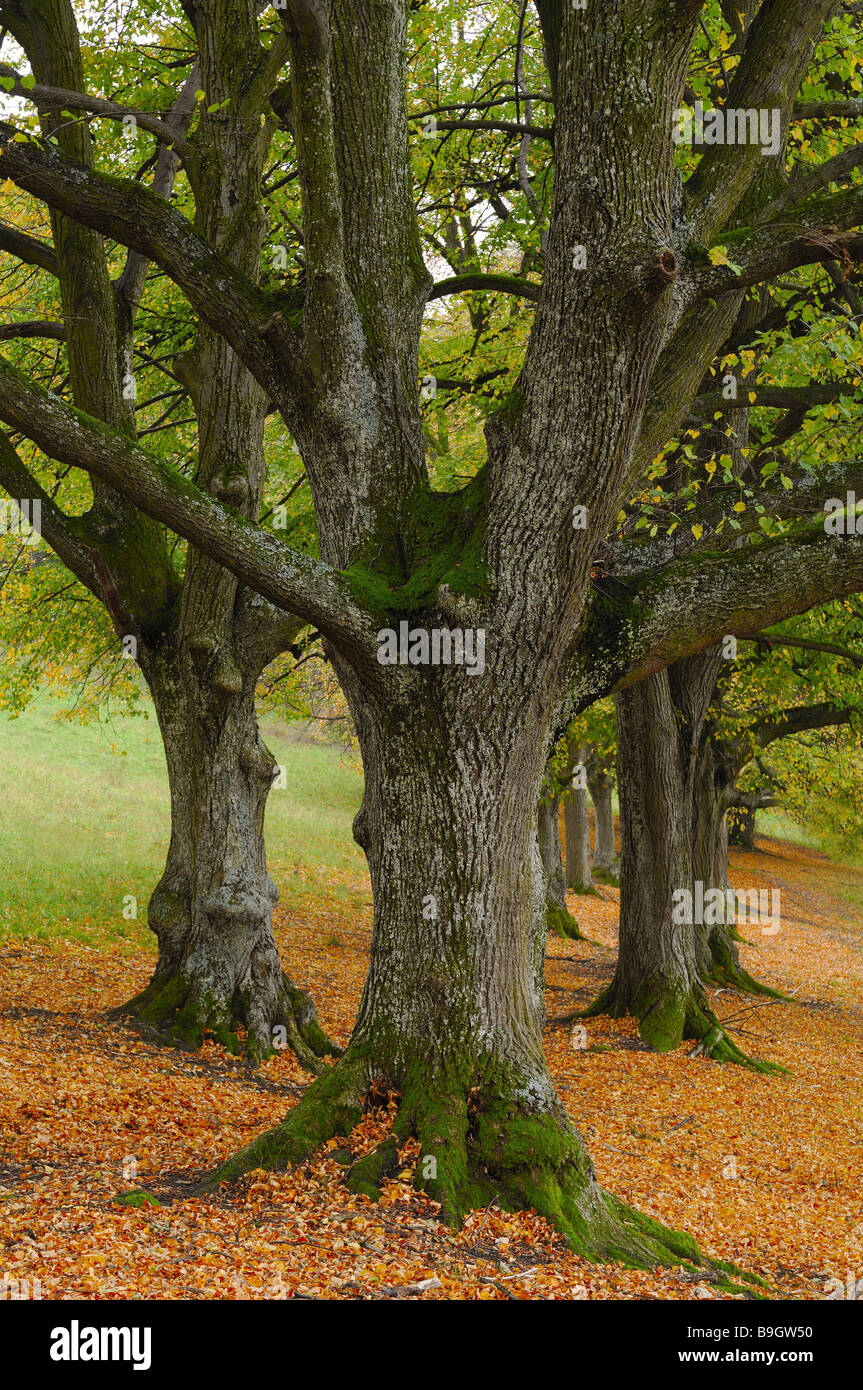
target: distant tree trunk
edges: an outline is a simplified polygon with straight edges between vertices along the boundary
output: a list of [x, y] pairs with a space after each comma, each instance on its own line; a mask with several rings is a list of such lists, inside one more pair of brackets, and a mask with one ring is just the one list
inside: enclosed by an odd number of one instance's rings
[[714, 688], [720, 649], [716, 648], [672, 666], [617, 694], [619, 764], [618, 781], [621, 821], [621, 901], [619, 954], [613, 982], [591, 1008], [586, 1016], [609, 1013], [615, 1018], [631, 1012], [638, 1020], [641, 1037], [661, 1052], [677, 1048], [685, 1037], [699, 1039], [703, 1051], [717, 1060], [730, 1060], [762, 1068], [770, 1064], [752, 1063], [724, 1033], [706, 1000], [699, 963], [698, 932], [692, 909], [694, 884], [693, 811], [700, 760], [698, 753], [706, 710]]
[[[590, 838], [587, 793], [585, 788], [574, 784], [565, 802], [566, 879], [570, 888], [582, 895], [590, 891], [592, 884], [590, 862]], [[579, 747], [576, 751], [575, 765], [583, 767], [584, 749]]]
[[588, 1014], [609, 1013], [615, 1018], [631, 1012], [638, 1018], [641, 1037], [662, 1052], [677, 1047], [685, 1036], [705, 1037], [710, 1028], [695, 964], [694, 934], [691, 922], [675, 923], [672, 912], [675, 889], [691, 889], [691, 865], [688, 826], [691, 795], [681, 732], [666, 670], [620, 693], [616, 698], [619, 748], [618, 792], [621, 822], [621, 895], [619, 955], [612, 984], [594, 1004]]
[[588, 764], [587, 773], [588, 786], [594, 809], [594, 837], [593, 870], [615, 878], [620, 873], [615, 838], [612, 796], [614, 780], [612, 771], [602, 760], [594, 759]]
[[538, 810], [538, 837], [540, 854], [546, 879], [546, 920], [548, 929], [573, 939], [581, 939], [581, 933], [577, 923], [568, 910], [566, 903], [567, 882], [563, 864], [561, 840], [559, 827], [560, 795], [551, 795], [540, 802]]

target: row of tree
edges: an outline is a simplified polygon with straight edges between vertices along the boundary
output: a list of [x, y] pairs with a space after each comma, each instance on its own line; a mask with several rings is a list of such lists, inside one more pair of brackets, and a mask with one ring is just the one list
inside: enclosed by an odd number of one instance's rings
[[[825, 501], [863, 481], [853, 450], [859, 416], [860, 73], [857, 7], [829, 0], [538, 2], [465, 6], [386, 0], [289, 0], [271, 10], [251, 0], [139, 4], [123, 28], [66, 0], [10, 0], [0, 18], [16, 47], [0, 79], [18, 105], [0, 129], [0, 175], [11, 216], [0, 227], [16, 318], [0, 329], [0, 482], [10, 497], [40, 502], [43, 538], [75, 583], [19, 550], [14, 622], [49, 599], [72, 664], [108, 634], [136, 660], [155, 706], [167, 754], [173, 821], [168, 863], [149, 905], [160, 953], [152, 984], [127, 1010], [162, 1035], [194, 1046], [206, 1033], [261, 1057], [279, 1024], [317, 1079], [284, 1122], [211, 1175], [211, 1182], [303, 1158], [354, 1123], [381, 1086], [400, 1095], [396, 1134], [420, 1139], [423, 1180], [450, 1220], [494, 1195], [539, 1209], [585, 1254], [648, 1262], [696, 1255], [692, 1242], [641, 1217], [598, 1187], [584, 1145], [553, 1089], [542, 1050], [542, 963], [549, 920], [547, 866], [536, 811], [567, 779], [548, 754], [579, 716], [616, 691], [624, 870], [621, 963], [604, 1007], [632, 1010], [657, 1046], [695, 1035], [713, 1056], [741, 1060], [706, 1005], [705, 985], [720, 977], [747, 988], [730, 929], [706, 935], [669, 917], [675, 890], [724, 879], [723, 752], [708, 721], [726, 638], [747, 639], [863, 589], [863, 538], [825, 525]], [[353, 831], [368, 856], [375, 904], [371, 964], [351, 1044], [333, 1066], [310, 999], [287, 980], [275, 949], [262, 820], [275, 765], [258, 732], [254, 699], [262, 671], [302, 657], [318, 641], [339, 679], [362, 753], [366, 791]], [[378, 632], [401, 624], [485, 632], [486, 669], [380, 664]], [[676, 145], [676, 111], [697, 101], [780, 115], [779, 144]], [[577, 729], [563, 756], [610, 776], [606, 740]]]

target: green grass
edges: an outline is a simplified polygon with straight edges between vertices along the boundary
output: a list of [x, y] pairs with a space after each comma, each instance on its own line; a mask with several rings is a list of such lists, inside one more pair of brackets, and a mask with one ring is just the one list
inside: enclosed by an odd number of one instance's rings
[[[156, 718], [120, 717], [84, 725], [57, 719], [58, 701], [42, 698], [16, 721], [0, 714], [0, 836], [4, 859], [0, 898], [0, 936], [65, 937], [95, 945], [105, 943], [156, 946], [146, 924], [146, 905], [163, 868], [169, 837], [169, 801], [164, 757]], [[363, 855], [351, 838], [351, 822], [361, 802], [362, 778], [344, 765], [338, 749], [292, 741], [283, 728], [267, 724], [266, 742], [287, 773], [287, 788], [272, 790], [268, 805], [267, 838], [270, 867], [285, 906], [298, 905], [319, 889], [331, 900], [367, 901]], [[123, 920], [125, 896], [137, 898], [137, 920]]]
[[779, 811], [771, 810], [767, 811], [758, 811], [756, 815], [756, 835], [762, 835], [796, 844], [805, 848], [821, 849], [822, 847], [817, 833], [814, 829], [804, 828], [796, 821]]

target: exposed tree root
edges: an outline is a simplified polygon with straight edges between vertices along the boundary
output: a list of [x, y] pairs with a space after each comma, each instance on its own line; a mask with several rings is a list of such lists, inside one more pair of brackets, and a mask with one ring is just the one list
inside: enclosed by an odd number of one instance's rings
[[262, 1134], [205, 1178], [198, 1190], [201, 1194], [215, 1190], [222, 1182], [230, 1182], [259, 1167], [279, 1171], [301, 1164], [331, 1137], [346, 1137], [361, 1119], [367, 1090], [364, 1066], [351, 1059], [349, 1052], [316, 1079], [280, 1125]]
[[658, 977], [642, 986], [637, 998], [625, 999], [615, 980], [579, 1017], [586, 1018], [595, 1017], [605, 1014], [615, 1019], [630, 1014], [637, 1018], [641, 1039], [659, 1052], [673, 1051], [680, 1047], [685, 1039], [695, 1039], [699, 1044], [692, 1056], [704, 1055], [717, 1062], [731, 1062], [764, 1074], [787, 1074], [787, 1069], [777, 1064], [752, 1058], [735, 1044], [709, 1006], [702, 990], [696, 986], [687, 990], [676, 984]]
[[372, 1200], [378, 1200], [381, 1195], [381, 1188], [384, 1181], [395, 1174], [399, 1167], [398, 1141], [395, 1135], [391, 1134], [371, 1152], [363, 1156], [351, 1165], [345, 1180], [348, 1187], [352, 1192], [364, 1194]]
[[[458, 1226], [468, 1212], [497, 1200], [506, 1210], [534, 1209], [559, 1230], [572, 1250], [595, 1262], [620, 1261], [629, 1266], [683, 1265], [725, 1278], [729, 1269], [705, 1258], [692, 1238], [635, 1211], [597, 1185], [588, 1154], [560, 1104], [552, 1098], [522, 1100], [525, 1088], [493, 1064], [484, 1076], [442, 1071], [432, 1074], [426, 1065], [408, 1069], [402, 1080], [393, 1134], [351, 1166], [345, 1181], [352, 1190], [377, 1199], [382, 1182], [399, 1168], [399, 1147], [410, 1137], [420, 1141], [414, 1184], [439, 1203], [443, 1221]], [[261, 1136], [207, 1177], [200, 1190], [202, 1194], [259, 1167], [279, 1170], [300, 1164], [331, 1137], [348, 1135], [379, 1091], [365, 1058], [349, 1051], [340, 1061], [312, 1084], [281, 1125]]]
[[789, 1002], [789, 996], [760, 982], [741, 966], [734, 943], [745, 941], [736, 932], [713, 930], [708, 937], [709, 959], [704, 974], [705, 982], [716, 986], [733, 988], [744, 993], [759, 995]]
[[[198, 984], [177, 973], [166, 979], [155, 977], [143, 992], [111, 1012], [113, 1016], [132, 1019], [147, 1037], [157, 1042], [194, 1051], [209, 1037], [223, 1045], [234, 1055], [241, 1055], [248, 1066], [255, 1066], [282, 1046], [290, 1047], [306, 1070], [315, 1075], [324, 1069], [323, 1056], [339, 1056], [342, 1050], [328, 1038], [320, 1025], [312, 999], [307, 993], [291, 985], [283, 974], [280, 985], [266, 1005], [248, 991], [235, 991], [233, 998], [226, 1003], [216, 1000]], [[240, 1030], [245, 1030], [245, 1044], [240, 1035]]]

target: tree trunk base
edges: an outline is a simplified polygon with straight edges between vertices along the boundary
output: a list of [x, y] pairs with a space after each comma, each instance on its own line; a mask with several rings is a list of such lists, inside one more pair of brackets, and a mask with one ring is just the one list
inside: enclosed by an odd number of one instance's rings
[[179, 972], [166, 976], [157, 973], [144, 991], [111, 1012], [113, 1016], [132, 1019], [146, 1036], [156, 1042], [195, 1052], [207, 1037], [219, 1043], [234, 1055], [242, 1054], [245, 1064], [253, 1067], [285, 1046], [289, 1046], [305, 1069], [316, 1076], [324, 1070], [323, 1056], [339, 1056], [342, 1050], [327, 1037], [319, 1022], [314, 1004], [309, 994], [291, 985], [284, 973], [276, 986], [267, 991], [236, 989], [230, 999], [220, 1000], [208, 990]]
[[619, 865], [608, 867], [597, 866], [595, 863], [592, 868], [592, 879], [594, 883], [598, 883], [609, 886], [620, 887], [620, 870]]
[[576, 920], [569, 912], [566, 907], [561, 905], [554, 899], [549, 897], [547, 901], [546, 918], [548, 930], [553, 931], [562, 937], [575, 940], [586, 940]]
[[[595, 1262], [617, 1261], [636, 1268], [679, 1265], [712, 1272], [715, 1281], [749, 1294], [752, 1290], [727, 1283], [729, 1273], [751, 1281], [735, 1267], [705, 1259], [693, 1238], [639, 1213], [597, 1186], [588, 1154], [562, 1108], [537, 1112], [517, 1097], [518, 1086], [499, 1071], [497, 1084], [470, 1077], [439, 1074], [434, 1082], [423, 1065], [404, 1078], [393, 1134], [352, 1165], [345, 1180], [350, 1189], [377, 1200], [382, 1182], [400, 1168], [398, 1149], [409, 1137], [419, 1139], [421, 1150], [413, 1184], [440, 1204], [442, 1221], [458, 1227], [467, 1213], [497, 1200], [505, 1210], [534, 1209], [560, 1231], [573, 1251]], [[258, 1168], [284, 1170], [303, 1163], [330, 1138], [347, 1136], [382, 1092], [369, 1077], [368, 1055], [349, 1049], [339, 1062], [314, 1082], [280, 1125], [259, 1137], [207, 1177], [198, 1190], [201, 1196]]]
[[715, 986], [732, 988], [741, 992], [789, 1002], [789, 996], [760, 982], [741, 966], [734, 942], [745, 940], [737, 932], [712, 930], [708, 942], [709, 955], [706, 967], [701, 972], [707, 983]]
[[752, 1058], [735, 1044], [710, 1008], [702, 990], [696, 986], [688, 989], [677, 983], [662, 979], [654, 979], [643, 986], [636, 998], [628, 998], [615, 980], [579, 1017], [586, 1018], [607, 1015], [615, 1019], [631, 1014], [638, 1020], [639, 1034], [643, 1041], [655, 1050], [662, 1053], [677, 1050], [686, 1039], [695, 1040], [700, 1044], [693, 1050], [692, 1056], [705, 1056], [717, 1062], [730, 1062], [764, 1074], [787, 1074], [787, 1069], [777, 1064]]

